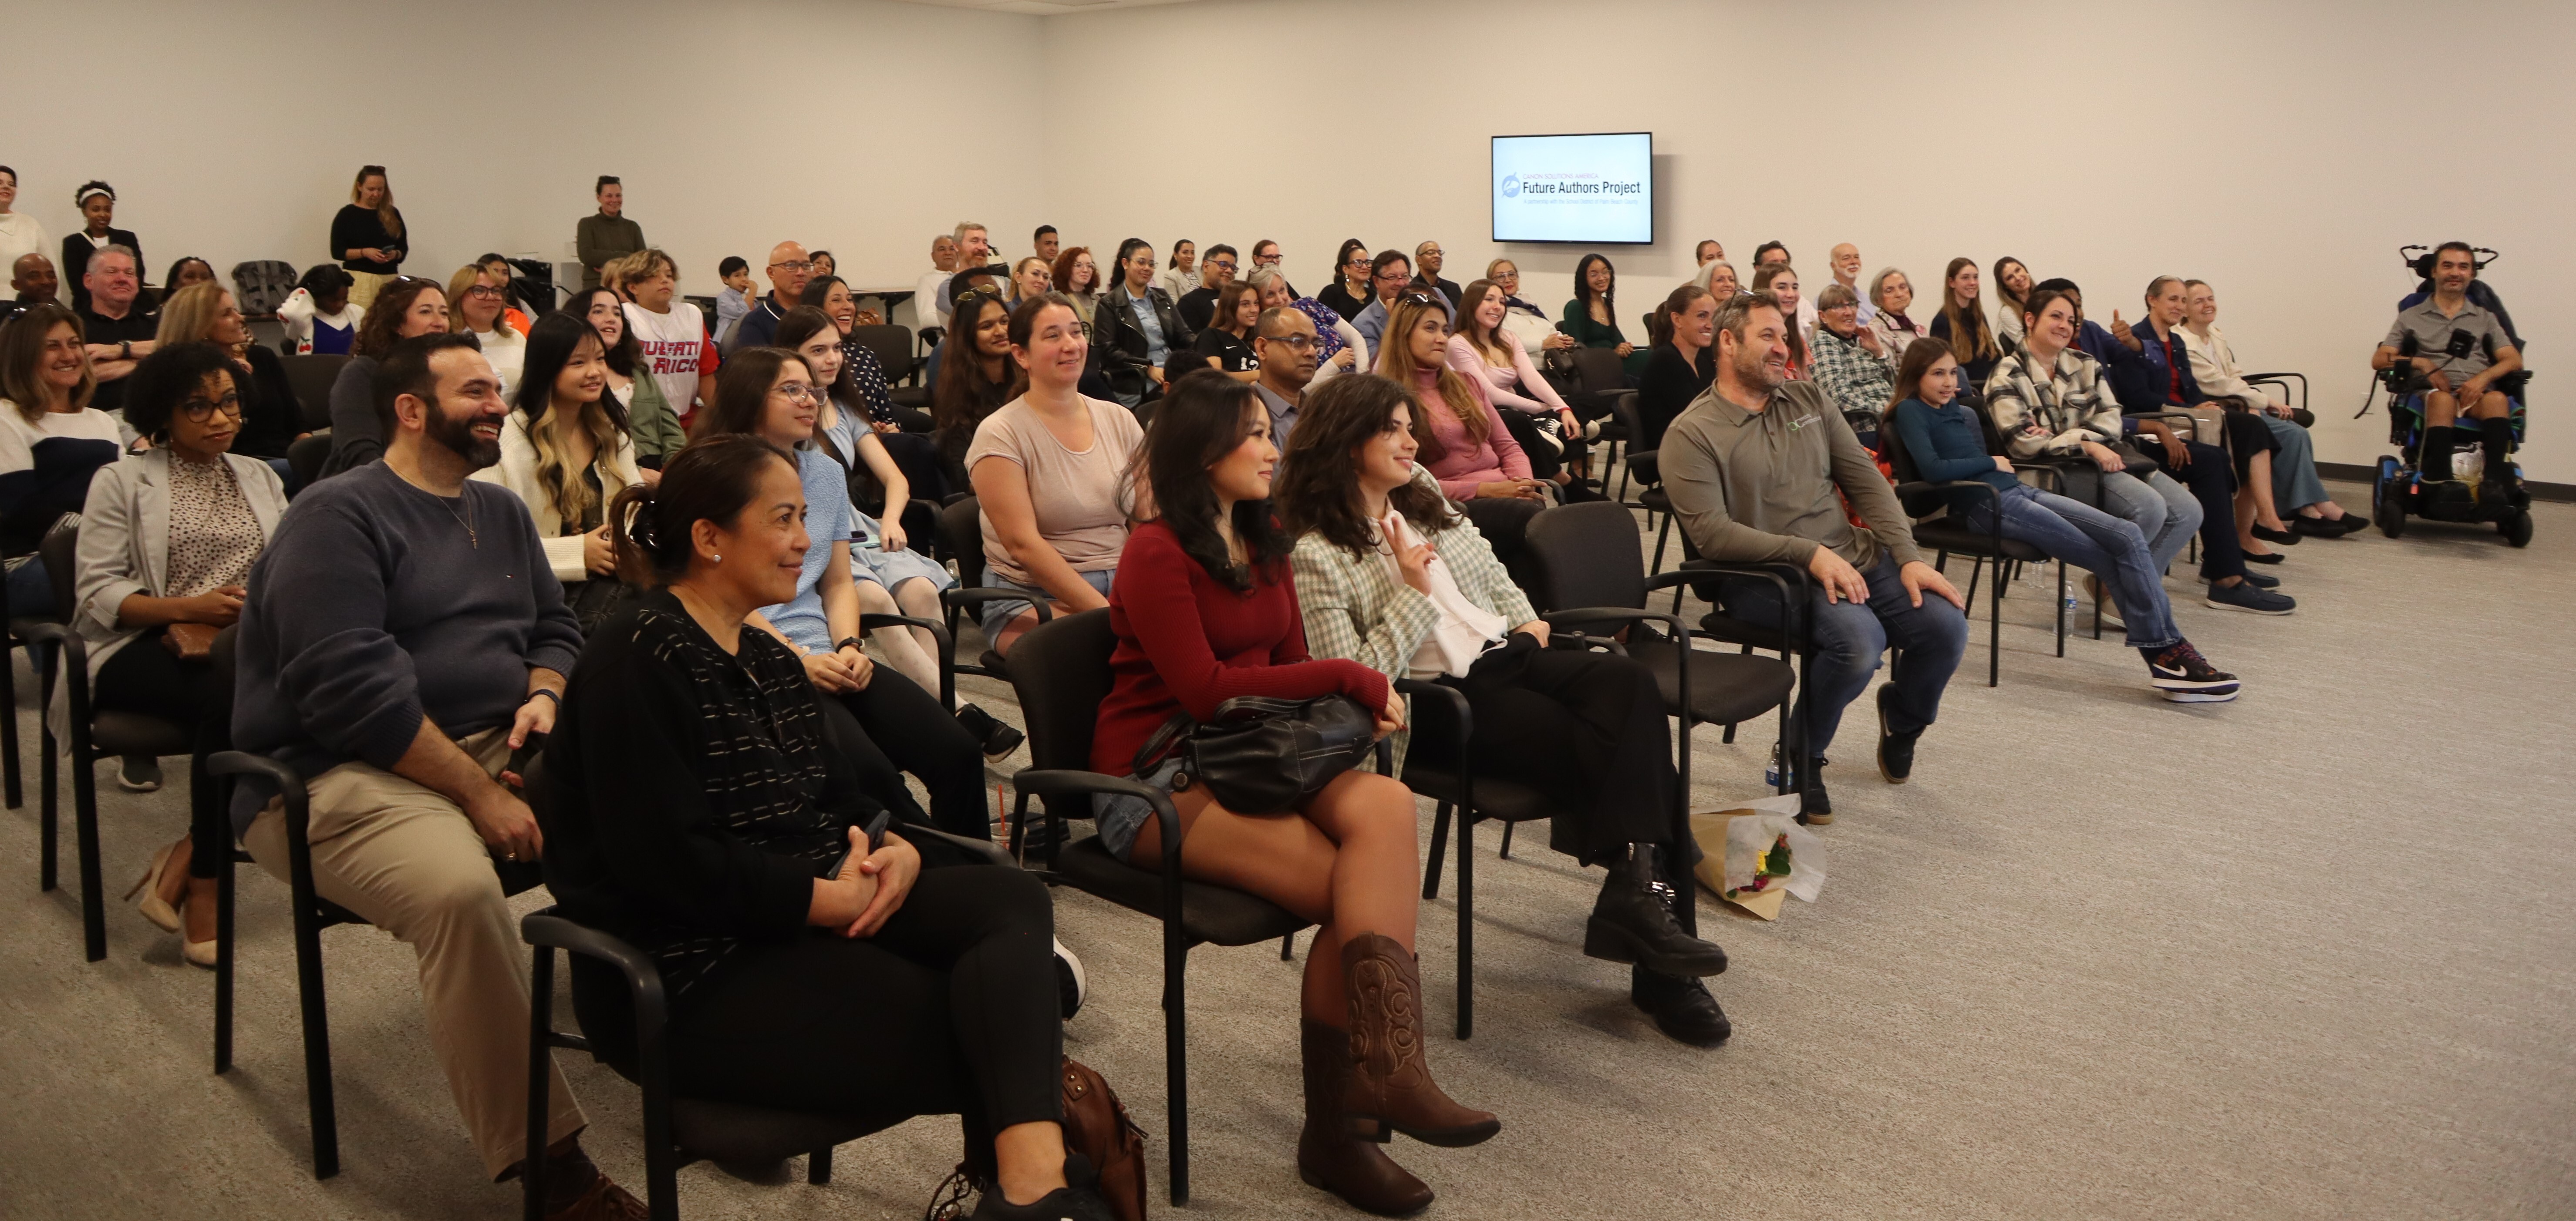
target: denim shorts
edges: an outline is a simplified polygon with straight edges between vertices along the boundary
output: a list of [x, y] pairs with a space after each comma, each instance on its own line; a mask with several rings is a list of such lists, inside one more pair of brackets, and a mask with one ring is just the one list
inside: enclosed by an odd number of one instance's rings
[[[1124, 794], [1094, 793], [1092, 797], [1095, 823], [1102, 845], [1122, 860], [1128, 860], [1136, 838], [1145, 822], [1155, 816], [1151, 805], [1143, 799]], [[1172, 783], [1181, 766], [1180, 758], [1165, 759], [1148, 777], [1130, 777], [1168, 794], [1172, 793]]]
[[[1031, 609], [1031, 601], [997, 601], [982, 603], [978, 612], [979, 623], [988, 643], [998, 639], [1003, 628], [1019, 615]], [[1033, 600], [1048, 600], [1052, 597], [1044, 589], [1007, 580], [988, 568], [985, 573], [985, 587], [1029, 594]], [[1110, 591], [1114, 570], [1077, 573], [1086, 583], [1106, 597]]]

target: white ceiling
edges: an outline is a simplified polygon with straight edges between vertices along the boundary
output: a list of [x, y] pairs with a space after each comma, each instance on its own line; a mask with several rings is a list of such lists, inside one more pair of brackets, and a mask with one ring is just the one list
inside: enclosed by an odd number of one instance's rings
[[1189, 0], [901, 0], [899, 2], [1019, 14], [1047, 16], [1189, 2]]

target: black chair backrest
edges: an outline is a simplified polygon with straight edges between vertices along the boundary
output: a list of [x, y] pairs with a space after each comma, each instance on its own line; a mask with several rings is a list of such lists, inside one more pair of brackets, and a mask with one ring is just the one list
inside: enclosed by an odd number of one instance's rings
[[1009, 656], [1010, 677], [1023, 713], [1033, 768], [1089, 770], [1093, 731], [1099, 709], [1112, 690], [1109, 660], [1116, 643], [1107, 608], [1053, 618], [1018, 638]]
[[350, 357], [338, 354], [289, 355], [281, 359], [289, 385], [298, 401], [302, 428], [308, 431], [330, 426], [330, 391]]
[[900, 324], [854, 326], [848, 338], [868, 348], [875, 355], [890, 379], [901, 380], [910, 374], [914, 367], [912, 330]]
[[974, 588], [984, 585], [984, 566], [979, 501], [971, 495], [947, 505], [940, 513], [938, 531], [941, 547], [947, 554], [943, 557], [955, 561], [961, 587]]
[[309, 486], [319, 478], [332, 450], [332, 438], [327, 431], [300, 438], [290, 444], [288, 461], [298, 480], [299, 488]]
[[1624, 384], [1624, 368], [1622, 360], [1614, 349], [1585, 347], [1575, 347], [1570, 350], [1582, 393], [1597, 393], [1620, 389]]
[[[1896, 482], [1900, 484], [1919, 482], [1923, 479], [1919, 467], [1905, 448], [1891, 417], [1879, 430], [1881, 454], [1888, 459]], [[1900, 498], [1905, 512], [1911, 517], [1922, 518], [1940, 506], [1941, 497], [1926, 493], [1915, 493]]]
[[76, 591], [78, 527], [74, 525], [49, 532], [40, 542], [39, 555], [46, 568], [54, 599], [54, 612], [58, 622], [72, 623]]
[[[227, 693], [232, 691], [235, 681], [238, 623], [224, 627], [218, 634], [211, 647], [209, 660], [212, 677], [218, 692]], [[227, 695], [224, 706], [228, 720], [229, 699]]]
[[1636, 520], [1626, 506], [1613, 502], [1589, 502], [1547, 509], [1529, 520], [1524, 541], [1537, 563], [1539, 610], [1548, 611], [1595, 607], [1645, 608], [1647, 595]]
[[1612, 417], [1624, 432], [1632, 453], [1639, 452], [1637, 446], [1646, 439], [1635, 395], [1618, 395], [1610, 398]]

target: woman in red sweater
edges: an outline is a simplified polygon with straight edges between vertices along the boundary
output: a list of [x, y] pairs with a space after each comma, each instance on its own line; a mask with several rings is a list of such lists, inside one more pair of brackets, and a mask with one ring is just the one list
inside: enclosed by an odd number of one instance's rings
[[[1320, 925], [1304, 971], [1301, 1006], [1306, 1118], [1296, 1157], [1302, 1178], [1368, 1211], [1397, 1216], [1428, 1205], [1433, 1193], [1378, 1149], [1393, 1130], [1443, 1147], [1474, 1145], [1499, 1131], [1497, 1118], [1450, 1101], [1427, 1072], [1414, 947], [1418, 875], [1413, 795], [1394, 779], [1355, 769], [1336, 779], [1293, 815], [1247, 816], [1223, 809], [1199, 786], [1172, 794], [1182, 830], [1181, 869], [1193, 878], [1250, 891]], [[1179, 380], [1158, 410], [1146, 446], [1146, 468], [1160, 519], [1139, 525], [1125, 546], [1110, 593], [1114, 686], [1097, 719], [1093, 768], [1169, 789], [1176, 761], [1136, 759], [1137, 752], [1175, 710], [1204, 721], [1227, 699], [1248, 694], [1299, 699], [1343, 693], [1376, 713], [1380, 737], [1402, 726], [1386, 676], [1353, 660], [1309, 658], [1287, 560], [1292, 547], [1273, 519], [1269, 498], [1276, 460], [1266, 408], [1251, 386], [1205, 370]], [[1144, 868], [1159, 868], [1163, 850], [1159, 825], [1136, 798], [1101, 796], [1095, 804], [1103, 844]]]

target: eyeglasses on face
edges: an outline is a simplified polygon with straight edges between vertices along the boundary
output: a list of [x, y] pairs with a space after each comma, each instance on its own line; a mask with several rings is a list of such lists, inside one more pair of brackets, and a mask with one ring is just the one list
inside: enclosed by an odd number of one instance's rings
[[1265, 342], [1281, 344], [1293, 351], [1302, 353], [1313, 349], [1320, 343], [1316, 336], [1299, 333], [1293, 333], [1282, 336], [1263, 336], [1259, 337]]
[[240, 396], [237, 392], [228, 392], [220, 399], [210, 403], [202, 398], [192, 397], [181, 405], [180, 412], [189, 422], [204, 423], [219, 411], [238, 420], [244, 416], [244, 410]]
[[814, 270], [815, 264], [809, 260], [798, 260], [785, 262], [775, 262], [768, 265], [769, 269], [781, 269], [793, 272], [806, 272]]
[[791, 402], [800, 405], [814, 405], [820, 401], [816, 390], [810, 385], [800, 382], [787, 382], [773, 387], [773, 393], [783, 396]]
[[1213, 259], [1206, 261], [1206, 265], [1225, 271], [1234, 271], [1238, 265], [1234, 259]]
[[465, 290], [465, 296], [478, 299], [499, 299], [505, 296], [505, 290], [496, 286], [482, 285], [477, 284]]

